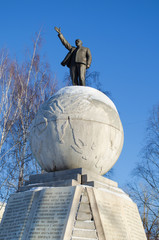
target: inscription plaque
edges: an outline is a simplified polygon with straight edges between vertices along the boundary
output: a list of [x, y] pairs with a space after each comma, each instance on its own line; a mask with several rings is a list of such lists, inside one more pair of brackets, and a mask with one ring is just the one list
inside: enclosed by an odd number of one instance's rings
[[8, 202], [4, 217], [0, 226], [0, 240], [35, 240], [39, 239], [43, 240], [45, 239], [62, 240], [65, 232], [67, 222], [72, 204], [72, 202], [74, 197], [75, 187], [60, 187], [58, 188], [46, 188], [42, 190], [19, 193], [17, 193], [11, 196]]
[[27, 220], [28, 219], [31, 208], [35, 194], [37, 193], [33, 192], [27, 192], [25, 193], [18, 193], [11, 196], [7, 205], [6, 210], [4, 214], [4, 216], [0, 226], [0, 240], [17, 240], [21, 239], [24, 230], [26, 226]]
[[63, 239], [64, 231], [66, 226], [67, 220], [70, 210], [72, 203], [75, 188], [69, 187], [65, 187], [67, 188], [54, 188], [54, 190], [53, 190], [49, 188], [43, 191], [38, 202], [36, 209], [27, 238], [25, 238], [31, 240], [36, 239], [50, 239], [59, 240]]
[[138, 211], [136, 204], [132, 202], [130, 198], [126, 197], [126, 194], [124, 197], [121, 195], [112, 193], [108, 191], [103, 191], [98, 189], [94, 189], [94, 193], [97, 204], [99, 215], [100, 216], [103, 227], [104, 233], [107, 240], [114, 240], [112, 239], [121, 240], [125, 240], [129, 239], [134, 240], [138, 239], [139, 240], [146, 240], [146, 237]]

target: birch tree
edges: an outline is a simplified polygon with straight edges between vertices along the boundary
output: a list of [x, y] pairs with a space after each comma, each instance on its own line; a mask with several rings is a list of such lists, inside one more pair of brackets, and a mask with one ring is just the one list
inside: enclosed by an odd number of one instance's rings
[[143, 222], [143, 223], [148, 240], [154, 239], [157, 240], [159, 239], [159, 105], [156, 105], [153, 109], [150, 116], [146, 133], [145, 145], [141, 152], [141, 161], [137, 165], [133, 172], [134, 178], [134, 183], [129, 184], [129, 189], [128, 191], [131, 196], [137, 203], [139, 207]]
[[[3, 153], [1, 153], [1, 160], [0, 169], [2, 177], [0, 180], [1, 196], [2, 199], [6, 199], [11, 192], [19, 189], [23, 184], [26, 177], [30, 174], [41, 171], [34, 159], [31, 153], [29, 144], [28, 139], [29, 127], [40, 105], [49, 97], [56, 91], [57, 86], [57, 82], [50, 70], [48, 63], [43, 60], [40, 54], [41, 37], [39, 33], [33, 43], [33, 47], [32, 54], [27, 54], [28, 58], [20, 65], [16, 62], [10, 63], [9, 77], [7, 80], [11, 84], [9, 85], [3, 75], [2, 79], [7, 87], [5, 91], [8, 91], [1, 100], [2, 106], [5, 103], [7, 111], [6, 120], [7, 121], [3, 123], [7, 130], [4, 135], [1, 142], [4, 149]], [[4, 117], [4, 105], [1, 111]], [[8, 100], [6, 100], [6, 96], [8, 96]], [[5, 101], [9, 102], [6, 105]], [[10, 96], [10, 92], [12, 93]]]

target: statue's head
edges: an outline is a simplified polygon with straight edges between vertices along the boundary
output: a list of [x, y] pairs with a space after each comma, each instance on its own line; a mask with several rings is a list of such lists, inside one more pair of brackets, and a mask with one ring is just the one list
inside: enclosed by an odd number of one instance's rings
[[82, 41], [80, 39], [76, 39], [75, 42], [76, 46], [78, 47], [82, 46]]

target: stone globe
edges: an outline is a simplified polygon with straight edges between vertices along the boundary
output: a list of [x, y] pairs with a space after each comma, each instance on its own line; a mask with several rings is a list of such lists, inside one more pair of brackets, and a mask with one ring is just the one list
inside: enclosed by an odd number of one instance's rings
[[123, 129], [117, 110], [113, 102], [103, 93], [91, 87], [79, 86], [72, 86], [70, 87], [66, 87], [61, 89], [42, 105], [39, 110], [32, 123], [30, 130], [30, 141], [32, 152], [38, 162], [43, 169], [48, 172], [69, 169], [80, 168], [84, 168], [98, 174], [102, 175], [109, 171], [118, 159], [122, 149], [124, 136]]

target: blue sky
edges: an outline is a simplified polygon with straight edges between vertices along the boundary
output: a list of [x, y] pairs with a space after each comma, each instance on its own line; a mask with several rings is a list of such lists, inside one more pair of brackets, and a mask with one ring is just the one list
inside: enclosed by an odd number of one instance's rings
[[90, 71], [98, 71], [100, 74], [100, 80], [103, 86], [103, 89], [111, 92], [113, 101], [117, 108], [123, 125], [125, 137], [123, 150], [121, 155], [114, 167], [114, 175], [112, 178], [122, 186], [130, 179], [130, 174], [136, 163], [139, 159], [139, 153], [144, 143], [145, 131], [148, 117], [153, 105], [159, 103], [159, 4], [159, 0], [102, 0], [96, 1], [84, 0], [78, 1], [28, 0], [0, 0], [0, 7], [1, 11], [0, 18], [0, 29], [1, 33], [0, 42], [0, 48], [5, 47], [9, 50], [10, 55], [20, 61], [24, 56], [26, 47], [32, 46], [32, 39], [37, 32], [42, 28], [42, 34], [44, 41], [42, 50], [51, 66], [52, 71], [55, 73], [60, 84], [62, 86], [64, 77], [68, 69], [61, 66], [60, 64], [67, 52], [60, 42], [54, 29], [54, 25], [62, 28], [62, 32], [70, 44], [74, 45], [75, 39], [80, 38], [83, 42], [83, 46], [89, 47], [91, 51], [93, 59]]

